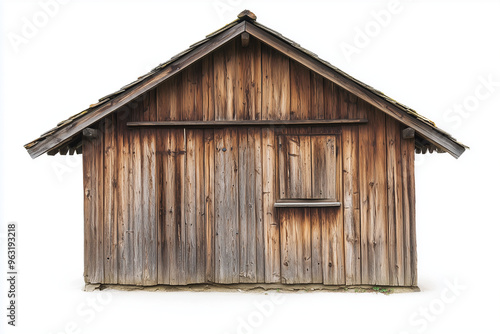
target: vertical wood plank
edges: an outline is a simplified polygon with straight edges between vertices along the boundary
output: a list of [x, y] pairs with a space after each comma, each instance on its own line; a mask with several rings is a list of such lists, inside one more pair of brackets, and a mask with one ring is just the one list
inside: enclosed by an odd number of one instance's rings
[[[160, 129], [158, 137], [158, 143], [161, 154], [161, 162], [159, 169], [161, 184], [159, 191], [162, 202], [162, 206], [160, 210], [162, 214], [159, 223], [159, 237], [160, 243], [158, 255], [159, 266], [162, 270], [158, 272], [159, 281], [163, 284], [171, 284], [175, 285], [186, 284], [186, 229], [184, 216], [185, 166], [186, 155], [184, 129]], [[184, 108], [194, 110], [196, 105], [195, 92], [192, 100], [187, 93], [184, 99], [184, 85], [188, 80], [187, 72], [180, 72], [157, 87], [157, 117], [158, 121], [175, 120], [182, 120], [186, 114], [181, 112]]]
[[262, 129], [262, 148], [263, 152], [262, 173], [263, 194], [262, 198], [263, 206], [265, 251], [265, 283], [275, 283], [280, 281], [280, 241], [278, 219], [274, 205], [276, 198], [276, 172], [277, 168], [276, 159], [276, 151], [275, 132], [273, 128]]
[[376, 283], [380, 285], [385, 285], [389, 283], [388, 243], [387, 193], [387, 168], [386, 157], [387, 153], [386, 144], [385, 114], [378, 110], [374, 110], [375, 114], [375, 120], [373, 126], [375, 130], [375, 164], [374, 168], [375, 174], [374, 194], [375, 210], [374, 236], [375, 242], [373, 246], [376, 271]]
[[282, 260], [281, 267], [282, 283], [287, 284], [312, 283], [312, 272], [311, 233], [310, 210], [307, 208], [288, 208], [279, 210], [280, 224], [281, 252]]
[[319, 211], [322, 209], [314, 208], [310, 208], [311, 224], [311, 283], [323, 283], [322, 248], [322, 229]]
[[[202, 203], [200, 196], [204, 197], [204, 191], [200, 185], [203, 177], [200, 172], [203, 162], [203, 151], [200, 152], [200, 147], [203, 149], [201, 137], [203, 132], [199, 130], [189, 129], [184, 129], [185, 141], [185, 179], [184, 202], [184, 226], [186, 231], [185, 248], [186, 284], [201, 283], [204, 276], [204, 255], [200, 257], [204, 244], [203, 240], [197, 240], [203, 238], [203, 228], [200, 220], [204, 205]], [[182, 71], [183, 85], [182, 108], [184, 120], [203, 120], [203, 112], [202, 75], [202, 62], [197, 62]]]
[[411, 141], [402, 139], [401, 144], [402, 158], [403, 196], [403, 204], [404, 212], [403, 210], [404, 226], [404, 261], [405, 259], [404, 268], [404, 285], [409, 286], [413, 285], [413, 278], [412, 274], [414, 270], [413, 265], [412, 243], [414, 238], [414, 230], [412, 227], [413, 223], [412, 222], [413, 218], [412, 205], [413, 200], [412, 197], [412, 169], [413, 167], [411, 163], [414, 153]]
[[204, 156], [205, 164], [204, 162], [205, 170], [205, 191], [206, 195], [205, 204], [206, 252], [206, 278], [208, 282], [214, 282], [214, 270], [215, 248], [215, 211], [214, 207], [215, 199], [214, 189], [215, 185], [214, 183], [215, 163], [214, 158], [215, 154], [214, 141], [214, 129], [206, 129], [204, 132]]
[[117, 171], [118, 167], [116, 163], [117, 148], [116, 141], [116, 114], [112, 114], [105, 119], [104, 136], [104, 235], [103, 239], [104, 243], [104, 283], [113, 284], [118, 284], [118, 261], [117, 246], [118, 242], [117, 215], [117, 208], [115, 202], [117, 198], [117, 187], [118, 183], [117, 176]]
[[255, 128], [245, 129], [239, 129], [239, 146], [238, 150], [239, 158], [239, 174], [239, 219], [240, 259], [240, 282], [256, 283], [256, 272], [257, 260], [256, 256], [257, 238], [256, 194], [255, 150]]
[[[154, 285], [158, 284], [158, 232], [157, 209], [157, 158], [156, 154], [157, 150], [156, 129], [141, 129], [142, 151], [141, 159], [142, 177], [141, 181], [143, 214], [141, 227], [143, 236], [141, 241], [142, 245], [141, 249], [143, 266], [143, 278], [142, 285]], [[144, 99], [142, 105], [143, 108], [142, 121], [157, 121], [157, 110], [156, 91], [152, 90], [144, 95]]]
[[[294, 157], [290, 154], [290, 161], [294, 161], [293, 157], [298, 162], [300, 173], [300, 185], [296, 184], [294, 188], [298, 190], [296, 193], [292, 194], [293, 197], [298, 198], [308, 198], [312, 197], [312, 171], [311, 148], [311, 136], [298, 136], [299, 145], [298, 150], [298, 157]], [[298, 179], [294, 179], [295, 182]]]
[[352, 106], [356, 106], [356, 98], [352, 94], [347, 91], [343, 89], [337, 89], [337, 99], [338, 115], [336, 115], [340, 118], [348, 118], [350, 117], [349, 113], [353, 111], [353, 110]]
[[182, 92], [181, 120], [203, 120], [203, 113], [202, 74], [202, 62], [196, 62], [181, 72], [182, 85], [176, 89]]
[[[95, 282], [103, 282], [104, 278], [104, 199], [104, 169], [103, 171], [104, 163], [104, 133], [100, 130], [99, 137], [93, 140], [95, 156], [94, 164], [95, 180], [95, 207], [94, 216], [96, 247], [96, 257], [95, 259], [96, 263]], [[98, 128], [103, 129], [102, 120]]]
[[187, 129], [186, 132], [186, 161], [184, 201], [184, 217], [185, 219], [184, 224], [186, 231], [186, 279], [188, 284], [192, 283], [196, 283], [197, 271], [197, 227], [196, 223], [197, 217], [197, 212], [196, 201], [198, 189], [196, 187], [196, 165], [198, 162], [195, 157], [195, 137], [194, 130]]
[[289, 58], [263, 43], [261, 47], [262, 61], [262, 120], [285, 120], [290, 119], [290, 81]]
[[354, 127], [344, 128], [342, 136], [343, 144], [343, 167], [344, 171], [343, 176], [344, 199], [343, 203], [344, 215], [345, 251], [346, 273], [346, 284], [361, 284], [361, 256], [360, 241], [359, 190], [358, 167], [358, 129]]
[[206, 245], [205, 220], [205, 170], [204, 159], [205, 155], [204, 148], [204, 130], [199, 129], [193, 130], [194, 134], [195, 162], [196, 162], [195, 171], [196, 193], [196, 263], [196, 276], [195, 281], [198, 283], [206, 282], [206, 256], [207, 250]]
[[130, 163], [130, 136], [129, 131], [126, 125], [126, 119], [117, 114], [117, 137], [118, 153], [117, 157], [118, 163], [118, 183], [120, 187], [117, 200], [118, 237], [118, 254], [119, 258], [118, 265], [118, 284], [133, 284], [133, 274], [134, 270], [133, 259], [133, 236], [131, 232], [131, 223], [133, 220], [131, 216], [131, 210], [130, 191], [131, 183], [129, 180], [132, 170]]
[[95, 182], [93, 182], [94, 154], [95, 156], [94, 147], [91, 138], [84, 137], [82, 144], [83, 185], [84, 191], [84, 279], [86, 283], [92, 283], [95, 277], [95, 240], [93, 230], [94, 223], [93, 222], [93, 214], [95, 202], [94, 203], [95, 195]]
[[295, 217], [295, 213], [297, 213], [297, 209], [289, 208], [281, 210], [281, 209], [277, 210], [279, 215], [280, 237], [281, 267], [281, 283], [286, 284], [292, 284], [299, 283], [299, 272], [298, 245], [298, 239], [296, 227], [297, 223], [297, 219]]
[[[362, 281], [363, 284], [375, 284], [375, 278], [373, 264], [373, 253], [371, 250], [373, 243], [372, 233], [374, 206], [372, 193], [372, 189], [374, 184], [374, 167], [373, 160], [374, 142], [372, 126], [359, 127], [359, 174], [360, 196], [361, 249]], [[358, 113], [360, 117], [367, 118], [371, 125], [373, 121], [373, 114], [368, 105], [364, 103], [359, 105]]]
[[202, 59], [202, 88], [203, 110], [202, 112], [203, 116], [203, 120], [208, 120], [212, 121], [215, 120], [214, 111], [214, 72], [213, 55], [209, 54]]
[[405, 267], [404, 250], [405, 245], [404, 236], [405, 227], [404, 224], [404, 214], [403, 191], [403, 186], [402, 159], [401, 148], [402, 142], [400, 126], [395, 120], [393, 123], [393, 130], [394, 146], [393, 150], [395, 155], [396, 160], [390, 159], [393, 163], [395, 160], [394, 177], [394, 196], [395, 218], [396, 229], [395, 233], [396, 243], [396, 264], [397, 268], [396, 275], [398, 285], [405, 285], [405, 276], [404, 271]]
[[389, 264], [389, 281], [391, 285], [404, 285], [404, 228], [402, 194], [401, 152], [401, 134], [398, 122], [390, 117], [386, 115], [387, 151], [387, 178], [388, 182], [387, 186], [388, 198], [388, 234]]
[[215, 281], [219, 283], [239, 283], [239, 248], [238, 227], [238, 205], [238, 142], [237, 131], [233, 128], [215, 129], [215, 268]]
[[265, 280], [265, 247], [264, 226], [263, 203], [263, 170], [262, 161], [263, 157], [262, 152], [262, 134], [261, 129], [255, 128], [251, 128], [249, 131], [249, 136], [253, 137], [254, 160], [254, 164], [253, 168], [255, 177], [254, 176], [255, 197], [254, 201], [255, 213], [255, 220], [256, 224], [255, 229], [255, 258], [256, 283], [263, 283]]
[[215, 51], [213, 55], [214, 61], [214, 111], [216, 120], [236, 120], [235, 100], [236, 76], [235, 41], [232, 40]]
[[325, 101], [324, 94], [324, 86], [323, 77], [316, 73], [311, 71], [311, 113], [310, 115], [311, 119], [325, 119], [325, 109], [324, 105]]
[[157, 87], [157, 102], [158, 110], [157, 109], [158, 118], [157, 116], [158, 121], [181, 120], [182, 102], [182, 90], [178, 88], [183, 87], [182, 82], [182, 73], [175, 75], [164, 82]]
[[281, 193], [285, 193], [283, 198], [291, 198], [302, 199], [311, 197], [312, 184], [311, 143], [311, 136], [297, 136], [289, 135], [287, 136], [281, 136], [280, 139], [282, 141], [280, 151], [280, 163], [286, 165], [279, 167], [282, 172], [280, 174], [280, 178], [284, 184], [284, 189], [280, 190]]
[[306, 67], [295, 61], [290, 61], [290, 68], [291, 87], [290, 92], [290, 118], [299, 120], [310, 119], [311, 117], [311, 87], [310, 71]]
[[176, 137], [174, 139], [175, 143], [174, 157], [175, 163], [175, 177], [172, 181], [175, 192], [172, 194], [175, 199], [175, 206], [174, 210], [176, 210], [175, 223], [175, 232], [176, 264], [175, 271], [177, 274], [177, 283], [183, 285], [188, 283], [187, 252], [187, 237], [186, 214], [186, 198], [185, 194], [186, 190], [186, 155], [187, 151], [186, 144], [186, 131], [181, 129], [170, 133]]
[[196, 244], [197, 237], [196, 218], [197, 213], [196, 200], [196, 194], [197, 190], [196, 185], [196, 172], [195, 170], [197, 162], [195, 158], [195, 140], [193, 130], [186, 129], [186, 169], [185, 176], [186, 180], [184, 197], [185, 211], [186, 240], [187, 279], [187, 283], [195, 283], [196, 273], [196, 257], [197, 253]]
[[300, 282], [305, 283], [312, 283], [312, 257], [311, 244], [312, 240], [311, 235], [311, 225], [310, 208], [303, 208], [299, 209], [301, 214], [301, 219], [296, 222], [296, 227], [298, 231], [299, 238], [297, 243], [299, 264], [299, 278]]
[[164, 264], [167, 256], [168, 269], [170, 284], [177, 285], [187, 284], [186, 273], [187, 273], [186, 262], [186, 246], [185, 205], [185, 176], [186, 154], [184, 130], [180, 129], [170, 129], [166, 131], [166, 152], [168, 169], [164, 176], [165, 197], [166, 205], [165, 222], [166, 244], [166, 254], [164, 254]]
[[322, 208], [318, 210], [321, 226], [322, 248], [322, 262], [323, 284], [328, 285], [340, 285], [345, 284], [344, 255], [343, 250], [344, 246], [343, 241], [343, 224], [341, 212], [338, 208]]
[[411, 260], [412, 264], [412, 285], [417, 287], [418, 283], [417, 251], [416, 218], [415, 181], [414, 166], [414, 142], [413, 140], [411, 149], [412, 151], [410, 162], [411, 170], [411, 178], [410, 182], [411, 190], [411, 205], [412, 203], [411, 210], [411, 240], [412, 256]]
[[[214, 129], [206, 129], [203, 131], [204, 153], [204, 191], [205, 195], [204, 202], [204, 220], [205, 266], [205, 278], [207, 282], [214, 282], [215, 238], [215, 210], [214, 205], [215, 201], [214, 186], [215, 158], [214, 135]], [[202, 59], [202, 68], [203, 120], [215, 120], [214, 71], [214, 65], [213, 54], [209, 54]]]
[[96, 151], [96, 146], [93, 139], [84, 137], [82, 145], [84, 178], [84, 191], [85, 195], [84, 210], [86, 214], [85, 217], [85, 247], [84, 251], [85, 263], [85, 273], [84, 275], [88, 283], [98, 283], [97, 270], [97, 263], [98, 259], [97, 250], [97, 245], [98, 241], [96, 233], [97, 223], [95, 219], [97, 207], [97, 198], [98, 194], [97, 187], [95, 166], [96, 156], [99, 152]]
[[289, 173], [288, 144], [288, 140], [287, 136], [281, 135], [277, 137], [278, 153], [277, 163], [278, 167], [278, 198], [283, 199], [289, 198], [290, 190], [289, 178], [288, 173]]
[[332, 82], [324, 78], [323, 82], [324, 86], [323, 91], [324, 99], [325, 119], [336, 119], [340, 118], [340, 106], [339, 87]]
[[[346, 285], [362, 284], [361, 275], [360, 216], [359, 189], [359, 175], [358, 171], [359, 163], [358, 153], [359, 145], [359, 127], [355, 126], [345, 126], [342, 134], [343, 156], [343, 193], [344, 199], [343, 203], [344, 215], [344, 234], [346, 277]], [[351, 93], [347, 107], [343, 107], [341, 113], [341, 117], [358, 117], [358, 107], [357, 100]]]
[[241, 39], [236, 38], [236, 86], [235, 97], [236, 119], [243, 120], [259, 120], [261, 117], [261, 110], [262, 78], [260, 41], [250, 36], [250, 44], [246, 47], [242, 47]]
[[[177, 230], [181, 220], [181, 204], [178, 198], [183, 198], [183, 179], [176, 179], [181, 176], [181, 171], [178, 170], [179, 166], [177, 162], [179, 155], [176, 150], [176, 139], [182, 130], [174, 129], [167, 129], [165, 134], [166, 150], [166, 165], [168, 168], [164, 170], [165, 194], [166, 210], [165, 217], [166, 251], [164, 261], [168, 266], [169, 280], [169, 284], [179, 284], [178, 270], [183, 268], [178, 268], [177, 253], [181, 251], [177, 247], [178, 244], [177, 240], [180, 239], [180, 234]], [[177, 192], [181, 196], [175, 196]]]
[[394, 137], [394, 126], [395, 122], [391, 119], [386, 118], [387, 154], [387, 191], [388, 199], [387, 197], [388, 219], [388, 250], [389, 272], [389, 283], [392, 285], [398, 285], [399, 273], [397, 247], [398, 242], [397, 238], [396, 209], [396, 200], [397, 202], [396, 193], [397, 184], [396, 173], [397, 164], [396, 151], [396, 140]]
[[310, 136], [311, 146], [311, 170], [312, 180], [311, 184], [312, 188], [311, 193], [312, 198], [323, 199], [336, 199], [336, 167], [337, 163], [336, 150], [336, 141], [334, 136]]
[[408, 159], [408, 148], [406, 143], [403, 139], [401, 143], [402, 169], [403, 195], [402, 199], [403, 203], [404, 235], [404, 279], [404, 285], [408, 286], [411, 285], [411, 239], [410, 220], [410, 216], [409, 207], [410, 207], [408, 176], [409, 172]]
[[[257, 250], [258, 244], [256, 239], [259, 239], [259, 225], [262, 225], [261, 211], [262, 205], [262, 181], [260, 172], [261, 168], [260, 139], [260, 129], [248, 128], [248, 154], [246, 159], [240, 159], [241, 164], [245, 163], [245, 160], [248, 165], [247, 173], [248, 195], [249, 198], [247, 219], [248, 223], [248, 231], [247, 235], [248, 241], [248, 276], [252, 282], [257, 282], [257, 264], [259, 260]], [[263, 247], [260, 254], [263, 255]], [[262, 233], [262, 228], [260, 230]], [[260, 238], [262, 241], [262, 236]]]
[[171, 204], [167, 202], [168, 186], [168, 178], [169, 168], [167, 151], [169, 148], [168, 143], [169, 133], [170, 129], [158, 129], [157, 134], [157, 150], [156, 154], [157, 158], [157, 190], [158, 212], [158, 249], [157, 253], [158, 259], [158, 284], [169, 284], [170, 282], [169, 241], [168, 234], [171, 230], [166, 227], [169, 225], [167, 211], [167, 207]]
[[249, 255], [250, 242], [248, 233], [249, 231], [249, 225], [253, 223], [248, 219], [250, 209], [248, 205], [252, 186], [248, 184], [247, 176], [249, 172], [247, 162], [246, 160], [249, 155], [248, 144], [248, 132], [247, 128], [237, 129], [238, 137], [238, 202], [239, 239], [239, 278], [240, 282], [251, 281], [251, 277], [248, 277], [250, 260]]
[[142, 129], [142, 154], [141, 158], [142, 178], [142, 216], [141, 223], [142, 237], [140, 241], [143, 267], [141, 268], [143, 273], [142, 282], [143, 285], [154, 285], [158, 283], [158, 278], [157, 265], [158, 261], [157, 250], [158, 237], [157, 232], [157, 210], [156, 206], [157, 202], [156, 153], [156, 134], [154, 129]]
[[[345, 260], [344, 229], [344, 217], [343, 210], [334, 210], [334, 208], [329, 208], [334, 213], [330, 214], [334, 223], [332, 232], [334, 236], [333, 239], [334, 271], [333, 281], [337, 284], [345, 284]], [[335, 186], [336, 194], [335, 198], [342, 203], [344, 199], [343, 182], [343, 173], [344, 169], [343, 162], [343, 146], [335, 140], [335, 145], [334, 147], [336, 151], [335, 155], [336, 159], [335, 168], [335, 184], [340, 186]], [[325, 212], [328, 208], [325, 208]]]
[[132, 219], [130, 232], [133, 239], [133, 264], [134, 268], [133, 283], [138, 285], [142, 283], [144, 274], [143, 270], [144, 266], [143, 257], [143, 241], [145, 232], [143, 222], [143, 210], [142, 195], [143, 191], [142, 186], [142, 177], [144, 173], [142, 166], [142, 146], [141, 129], [135, 129], [130, 131], [131, 139], [131, 164], [132, 172], [129, 181], [131, 185], [130, 192], [133, 199], [130, 204], [133, 213], [131, 217]]

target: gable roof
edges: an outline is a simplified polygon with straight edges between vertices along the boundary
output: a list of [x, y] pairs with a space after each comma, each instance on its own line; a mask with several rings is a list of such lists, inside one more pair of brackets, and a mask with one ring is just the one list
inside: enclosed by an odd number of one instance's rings
[[48, 155], [72, 153], [81, 151], [81, 134], [83, 130], [161, 83], [237, 36], [245, 32], [267, 44], [362, 99], [411, 128], [415, 130], [416, 153], [436, 152], [449, 152], [453, 157], [458, 158], [468, 147], [460, 143], [448, 133], [440, 129], [431, 121], [410, 108], [392, 99], [376, 89], [357, 80], [279, 33], [257, 22], [255, 14], [246, 10], [239, 14], [237, 19], [218, 30], [206, 36], [206, 38], [192, 45], [186, 50], [176, 55], [166, 62], [159, 65], [146, 74], [115, 92], [105, 96], [85, 110], [60, 123], [55, 127], [24, 146], [33, 159], [48, 151]]

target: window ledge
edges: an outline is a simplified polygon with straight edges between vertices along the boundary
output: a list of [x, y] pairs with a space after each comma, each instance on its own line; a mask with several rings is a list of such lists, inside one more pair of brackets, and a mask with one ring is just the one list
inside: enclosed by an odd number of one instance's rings
[[342, 203], [332, 200], [326, 200], [305, 199], [301, 200], [278, 200], [274, 205], [275, 208], [289, 208], [310, 207], [312, 208], [317, 207], [340, 207]]

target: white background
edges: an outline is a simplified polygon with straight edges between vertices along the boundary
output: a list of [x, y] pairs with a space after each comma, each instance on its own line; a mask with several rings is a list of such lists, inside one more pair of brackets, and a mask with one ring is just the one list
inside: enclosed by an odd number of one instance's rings
[[[384, 26], [375, 23], [374, 14], [392, 8], [387, 1], [255, 1], [245, 0], [171, 1], [65, 1], [45, 23], [39, 1], [3, 0], [1, 4], [1, 89], [0, 104], [1, 222], [2, 226], [0, 332], [7, 333], [304, 333], [498, 333], [500, 329], [499, 254], [499, 183], [500, 157], [497, 149], [500, 99], [500, 3], [491, 1], [402, 1]], [[114, 291], [89, 293], [83, 291], [83, 202], [81, 156], [71, 158], [42, 156], [33, 161], [22, 146], [104, 95], [116, 90], [235, 18], [245, 7], [256, 13], [260, 22], [284, 34], [343, 70], [424, 114], [471, 148], [458, 161], [447, 154], [418, 156], [416, 173], [419, 283], [422, 292], [392, 295], [349, 293], [311, 293], [279, 294], [283, 299], [263, 313], [255, 303], [270, 303], [271, 294]], [[18, 327], [6, 326], [5, 233], [7, 221], [18, 223]], [[354, 43], [359, 30], [371, 29], [369, 40], [349, 59], [340, 46]], [[22, 34], [27, 21], [41, 26], [31, 36]], [[482, 81], [489, 79], [497, 83], [489, 91]], [[460, 285], [458, 292], [452, 293], [446, 282]], [[13, 38], [26, 38], [16, 47]], [[451, 108], [462, 106], [463, 114]]]

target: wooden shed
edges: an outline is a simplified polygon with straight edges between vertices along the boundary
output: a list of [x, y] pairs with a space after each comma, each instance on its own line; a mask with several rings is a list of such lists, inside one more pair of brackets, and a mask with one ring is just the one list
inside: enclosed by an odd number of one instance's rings
[[232, 22], [116, 92], [108, 95], [25, 146], [31, 156], [83, 153], [84, 194], [84, 278], [86, 283], [134, 285], [182, 285], [204, 283], [234, 283], [417, 286], [414, 158], [416, 153], [447, 152], [457, 159], [467, 148], [420, 114], [348, 75], [287, 38], [257, 22], [254, 13], [245, 10]]

